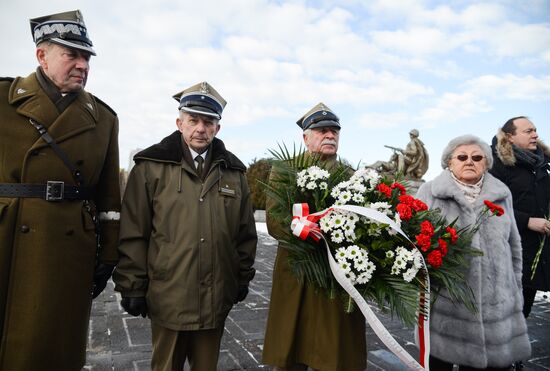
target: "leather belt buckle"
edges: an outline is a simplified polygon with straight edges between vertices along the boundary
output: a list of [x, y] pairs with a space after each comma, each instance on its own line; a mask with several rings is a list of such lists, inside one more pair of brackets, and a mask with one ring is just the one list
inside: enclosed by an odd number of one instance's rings
[[47, 181], [46, 186], [46, 193], [45, 200], [50, 201], [54, 202], [63, 200], [64, 194], [64, 182], [62, 181]]

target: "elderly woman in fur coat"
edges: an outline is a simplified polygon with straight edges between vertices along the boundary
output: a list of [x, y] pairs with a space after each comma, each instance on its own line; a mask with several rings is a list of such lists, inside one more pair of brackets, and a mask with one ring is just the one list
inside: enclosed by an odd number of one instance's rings
[[458, 218], [457, 227], [474, 226], [477, 217], [486, 207], [483, 201], [488, 200], [504, 208], [503, 216], [485, 218], [473, 238], [472, 246], [482, 251], [484, 256], [472, 258], [466, 275], [468, 284], [473, 291], [478, 311], [474, 314], [461, 304], [451, 302], [443, 292], [437, 298], [432, 308], [430, 322], [431, 351], [430, 369], [439, 371], [452, 370], [454, 364], [459, 365], [459, 370], [510, 370], [514, 362], [528, 358], [531, 352], [525, 319], [522, 313], [522, 258], [519, 232], [515, 224], [511, 193], [503, 183], [487, 172], [493, 162], [490, 146], [473, 135], [464, 135], [451, 140], [444, 150], [441, 161], [444, 171], [433, 180], [422, 185], [416, 195], [432, 208], [439, 208], [449, 221]]
[[523, 287], [524, 303], [523, 312], [526, 318], [531, 310], [537, 290], [550, 291], [550, 237], [545, 237], [545, 244], [533, 278], [531, 279], [533, 262], [544, 237], [550, 235], [550, 222], [549, 218], [550, 206], [550, 149], [539, 139], [535, 125], [527, 117], [520, 116], [509, 119], [498, 132], [493, 141], [494, 163], [490, 172], [510, 188], [513, 198], [513, 205], [516, 222], [521, 236], [523, 252]]

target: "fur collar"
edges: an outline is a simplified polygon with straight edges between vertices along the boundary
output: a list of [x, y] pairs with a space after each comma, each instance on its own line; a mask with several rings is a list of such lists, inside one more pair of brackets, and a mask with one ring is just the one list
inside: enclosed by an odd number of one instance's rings
[[[500, 129], [499, 129], [496, 136], [493, 138], [492, 145], [495, 152], [498, 157], [504, 165], [509, 166], [515, 166], [516, 162], [516, 158], [513, 151], [512, 144], [508, 140], [505, 133]], [[543, 151], [546, 157], [550, 157], [550, 148], [543, 143], [542, 140], [538, 139], [537, 144]]]
[[484, 200], [488, 200], [494, 202], [502, 200], [506, 198], [510, 192], [507, 187], [503, 183], [487, 172], [485, 173], [481, 191], [479, 195], [473, 204], [470, 204], [466, 199], [461, 189], [456, 184], [450, 172], [447, 168], [438, 176], [433, 180], [432, 187], [432, 192], [434, 197], [442, 199], [453, 199], [460, 205], [462, 209], [475, 208], [477, 205], [482, 204]]
[[[180, 132], [176, 130], [175, 132], [161, 140], [161, 142], [157, 143], [138, 153], [134, 157], [135, 162], [146, 160], [157, 162], [167, 162], [177, 164], [181, 164], [183, 157], [182, 141]], [[227, 168], [233, 168], [244, 172], [246, 169], [245, 165], [234, 155], [229, 151], [227, 151], [223, 142], [219, 138], [214, 138], [211, 145], [212, 157], [212, 163], [219, 161], [223, 162]]]

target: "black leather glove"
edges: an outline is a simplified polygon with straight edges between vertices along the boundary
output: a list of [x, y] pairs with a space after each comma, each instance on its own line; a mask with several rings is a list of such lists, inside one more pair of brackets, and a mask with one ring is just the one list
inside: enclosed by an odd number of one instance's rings
[[249, 290], [248, 285], [240, 285], [238, 291], [237, 299], [236, 299], [235, 303], [241, 302], [242, 301], [247, 297]]
[[141, 315], [144, 319], [146, 316], [148, 311], [145, 297], [123, 297], [121, 301], [121, 305], [129, 314], [133, 316], [137, 316]]
[[109, 279], [110, 278], [115, 267], [114, 265], [106, 264], [98, 262], [94, 270], [93, 281], [92, 294], [92, 298], [95, 299], [105, 288]]

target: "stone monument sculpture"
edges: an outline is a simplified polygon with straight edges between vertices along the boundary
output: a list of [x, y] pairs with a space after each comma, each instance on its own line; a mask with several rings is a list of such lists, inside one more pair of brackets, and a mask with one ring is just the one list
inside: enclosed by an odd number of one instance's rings
[[409, 133], [410, 137], [410, 141], [404, 149], [385, 145], [385, 147], [394, 151], [389, 161], [378, 161], [365, 167], [374, 169], [385, 175], [394, 177], [400, 173], [405, 179], [419, 181], [428, 169], [429, 161], [428, 153], [424, 146], [423, 142], [419, 138], [419, 131], [413, 128]]

